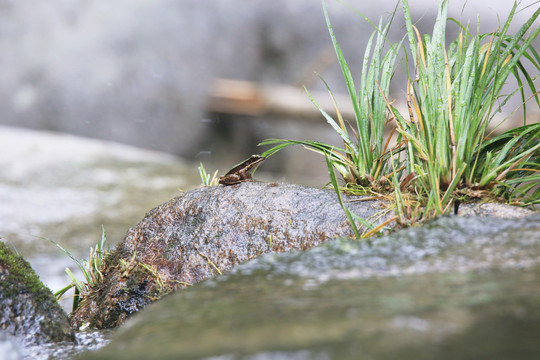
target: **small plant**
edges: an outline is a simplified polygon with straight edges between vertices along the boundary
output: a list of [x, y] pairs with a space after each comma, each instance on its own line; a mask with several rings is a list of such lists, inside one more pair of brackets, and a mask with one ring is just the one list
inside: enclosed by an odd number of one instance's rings
[[72, 283], [57, 291], [54, 295], [58, 301], [69, 289], [74, 288], [74, 297], [72, 311], [76, 310], [79, 304], [80, 300], [88, 291], [91, 288], [102, 281], [103, 277], [102, 273], [104, 266], [103, 260], [109, 252], [109, 246], [106, 239], [106, 232], [104, 227], [102, 224], [102, 235], [100, 240], [94, 248], [90, 248], [89, 260], [79, 260], [72, 255], [69, 251], [57, 243], [49, 239], [44, 238], [56, 246], [76, 263], [84, 277], [86, 282], [78, 281], [70, 269], [66, 267], [65, 271]]
[[[409, 82], [407, 89], [407, 102], [411, 110], [406, 117], [393, 110], [398, 120], [398, 130], [406, 141], [408, 171], [417, 174], [417, 184], [427, 196], [426, 210], [439, 214], [447, 212], [456, 191], [461, 192], [484, 190], [495, 195], [526, 195], [516, 177], [519, 168], [519, 177], [523, 183], [539, 179], [540, 164], [530, 162], [538, 154], [540, 129], [539, 125], [535, 124], [503, 134], [497, 138], [488, 141], [487, 127], [494, 117], [516, 92], [520, 92], [525, 107], [523, 78], [539, 104], [533, 80], [521, 62], [525, 57], [536, 69], [540, 70], [540, 57], [530, 45], [540, 31], [537, 27], [527, 38], [527, 33], [540, 13], [540, 9], [523, 25], [516, 35], [511, 36], [507, 33], [517, 7], [516, 2], [501, 29], [488, 34], [472, 35], [469, 28], [454, 20], [462, 30], [458, 38], [447, 47], [445, 43], [448, 0], [439, 3], [438, 14], [431, 37], [427, 35], [421, 36], [412, 23], [407, 0], [402, 0], [411, 57], [416, 74]], [[508, 94], [502, 94], [502, 89], [511, 73], [519, 84], [519, 88]], [[505, 185], [510, 178], [515, 189], [511, 190]]]
[[[406, 29], [404, 40], [393, 44], [386, 37], [396, 9], [392, 14], [388, 23], [379, 22], [368, 42], [364, 58], [359, 88], [355, 87], [351, 72], [333, 32], [325, 4], [322, 0], [323, 9], [330, 35], [349, 93], [355, 113], [354, 126], [350, 125], [341, 115], [332, 93], [325, 82], [335, 106], [337, 121], [322, 109], [308, 92], [309, 97], [344, 142], [341, 148], [313, 141], [271, 139], [263, 141], [260, 145], [275, 145], [263, 154], [266, 158], [289, 145], [302, 145], [326, 156], [333, 187], [339, 192], [333, 169], [340, 173], [349, 189], [359, 188], [366, 192], [386, 193], [393, 197], [396, 214], [400, 223], [409, 224], [449, 212], [453, 203], [477, 197], [500, 198], [523, 204], [540, 203], [540, 124], [532, 124], [508, 131], [492, 139], [486, 129], [500, 109], [518, 92], [521, 96], [525, 117], [526, 111], [525, 87], [529, 88], [536, 103], [540, 105], [533, 78], [527, 71], [522, 60], [528, 60], [532, 67], [540, 71], [540, 56], [530, 45], [540, 32], [540, 28], [533, 28], [533, 24], [540, 14], [539, 8], [514, 36], [508, 35], [508, 31], [517, 8], [516, 2], [502, 28], [491, 33], [473, 35], [468, 27], [451, 18], [461, 29], [459, 37], [446, 46], [447, 0], [440, 1], [432, 35], [421, 35], [412, 22], [408, 1], [402, 0]], [[403, 49], [408, 80], [405, 93], [409, 111], [404, 116], [389, 101], [389, 91], [399, 48]], [[390, 147], [383, 137], [383, 128], [392, 118], [397, 121], [396, 146]], [[518, 88], [503, 95], [503, 89], [510, 74], [517, 80]], [[358, 238], [360, 236], [354, 221], [363, 223], [347, 209], [339, 198]], [[408, 49], [403, 43], [405, 38], [408, 42]]]
[[215, 171], [213, 175], [208, 174], [205, 169], [201, 161], [199, 168], [198, 166], [198, 169], [201, 180], [202, 185], [205, 186], [214, 186], [218, 185], [219, 178], [218, 177], [218, 170]]

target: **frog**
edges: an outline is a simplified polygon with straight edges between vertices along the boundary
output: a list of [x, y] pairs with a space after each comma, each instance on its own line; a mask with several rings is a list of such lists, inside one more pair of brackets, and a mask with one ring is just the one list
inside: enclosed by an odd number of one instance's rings
[[224, 175], [219, 178], [219, 184], [226, 185], [232, 185], [252, 180], [250, 172], [254, 170], [260, 163], [266, 159], [265, 157], [258, 155], [252, 155], [252, 156], [234, 167], [230, 170]]

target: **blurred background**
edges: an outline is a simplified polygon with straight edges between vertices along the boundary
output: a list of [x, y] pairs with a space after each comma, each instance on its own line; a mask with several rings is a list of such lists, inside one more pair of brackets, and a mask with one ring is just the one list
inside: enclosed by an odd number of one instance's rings
[[[54, 247], [40, 237], [60, 242], [80, 256], [101, 237], [101, 223], [107, 230], [113, 244], [150, 209], [173, 196], [200, 184], [197, 167], [201, 161], [209, 172], [219, 169], [223, 173], [252, 154], [267, 150], [256, 146], [264, 138], [310, 139], [338, 144], [336, 136], [306, 96], [302, 86], [306, 86], [320, 103], [328, 103], [329, 97], [316, 73], [321, 74], [338, 96], [339, 105], [346, 111], [348, 106], [345, 87], [335, 57], [319, 0], [215, 0], [211, 1], [181, 0], [53, 1], [0, 0], [0, 188], [0, 236], [29, 258], [43, 275], [51, 268], [62, 275], [64, 264]], [[288, 149], [266, 161], [257, 174], [261, 179], [323, 186], [327, 181], [325, 160], [301, 149]], [[328, 10], [337, 38], [358, 81], [365, 46], [373, 27], [344, 3], [327, 0]], [[492, 31], [506, 20], [513, 1], [452, 0], [448, 15], [476, 28], [479, 16], [481, 33]], [[396, 6], [396, 0], [350, 0], [346, 2], [377, 24], [380, 18], [387, 20]], [[435, 20], [437, 4], [436, 0], [409, 0], [413, 15], [421, 32], [429, 34]], [[531, 1], [522, 4], [513, 24], [513, 33], [540, 5]], [[403, 106], [404, 64], [400, 62], [394, 83], [394, 99]], [[397, 42], [404, 34], [401, 8], [398, 8], [389, 39]], [[518, 125], [522, 121], [520, 112], [509, 115], [519, 104], [518, 98], [500, 118], [509, 117]], [[539, 121], [539, 108], [530, 102], [529, 121]], [[449, 41], [457, 36], [458, 26], [449, 23]], [[41, 254], [56, 254], [53, 258]]]
[[[323, 90], [323, 84], [315, 75], [319, 72], [329, 83], [334, 92], [346, 94], [323, 16], [321, 2], [317, 0], [288, 0], [264, 1], [218, 0], [210, 2], [191, 0], [159, 0], [80, 1], [70, 0], [47, 2], [1, 0], [0, 5], [0, 124], [72, 134], [117, 142], [176, 155], [190, 161], [221, 164], [225, 161], [235, 163], [261, 150], [255, 147], [260, 140], [272, 137], [325, 138], [326, 124], [305, 95], [301, 86], [305, 85], [312, 91]], [[337, 37], [354, 72], [359, 74], [366, 41], [373, 30], [370, 24], [344, 4], [331, 0], [327, 4]], [[449, 15], [475, 27], [479, 15], [482, 32], [494, 30], [500, 21], [504, 22], [513, 2], [505, 0], [487, 2], [452, 0]], [[396, 0], [366, 1], [352, 0], [347, 3], [377, 23], [380, 18], [386, 19], [396, 6]], [[436, 0], [412, 0], [411, 6], [421, 32], [430, 33], [436, 14]], [[309, 165], [299, 162], [291, 166], [277, 160], [269, 169], [309, 173]], [[398, 41], [405, 32], [400, 9], [394, 22], [391, 40]], [[513, 21], [516, 29], [539, 5], [527, 7]], [[404, 81], [394, 81], [397, 101], [403, 95]], [[220, 82], [215, 79], [242, 80], [249, 84]], [[449, 23], [450, 38], [454, 40], [457, 27]], [[285, 88], [260, 89], [269, 85], [285, 85]], [[266, 107], [267, 102], [278, 99], [279, 105]], [[318, 101], [328, 100], [324, 92]]]

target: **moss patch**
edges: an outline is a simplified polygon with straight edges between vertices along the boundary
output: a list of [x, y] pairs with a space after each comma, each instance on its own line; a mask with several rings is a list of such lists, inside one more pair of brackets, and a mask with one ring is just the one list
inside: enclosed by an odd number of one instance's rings
[[28, 262], [8, 248], [5, 243], [0, 242], [0, 328], [8, 333], [21, 339], [27, 345], [37, 345], [45, 343], [75, 340], [73, 331], [69, 323], [67, 316], [58, 304], [51, 291], [44, 286]]
[[[0, 275], [3, 282], [11, 284], [20, 284], [20, 286], [14, 286], [2, 287], [5, 292], [3, 297], [10, 297], [17, 296], [20, 292], [20, 288], [24, 287], [36, 296], [36, 301], [40, 303], [50, 300], [52, 296], [53, 296], [49, 288], [45, 287], [38, 276], [31, 267], [29, 263], [20, 256], [14, 253], [7, 247], [5, 243], [0, 242]], [[9, 269], [9, 273], [7, 273], [6, 269]]]

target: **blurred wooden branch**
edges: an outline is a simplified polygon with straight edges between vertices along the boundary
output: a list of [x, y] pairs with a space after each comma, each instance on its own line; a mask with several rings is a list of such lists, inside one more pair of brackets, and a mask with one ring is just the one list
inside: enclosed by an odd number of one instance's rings
[[[291, 86], [270, 84], [263, 84], [251, 82], [218, 78], [213, 81], [207, 108], [210, 112], [253, 116], [272, 115], [278, 118], [290, 119], [291, 117], [308, 120], [322, 119], [322, 116], [315, 106], [310, 100], [303, 88]], [[354, 118], [353, 109], [348, 95], [334, 94], [342, 116], [351, 120]], [[335, 116], [335, 110], [328, 92], [310, 91], [314, 99], [331, 115]]]

